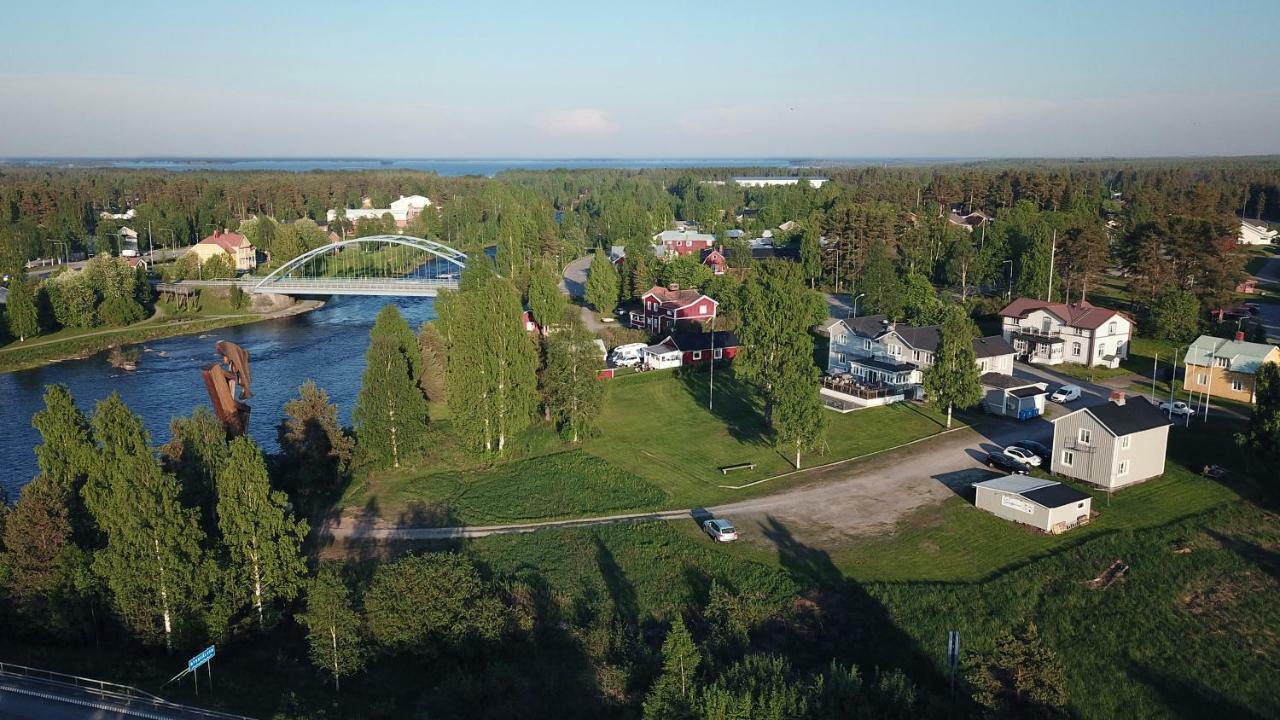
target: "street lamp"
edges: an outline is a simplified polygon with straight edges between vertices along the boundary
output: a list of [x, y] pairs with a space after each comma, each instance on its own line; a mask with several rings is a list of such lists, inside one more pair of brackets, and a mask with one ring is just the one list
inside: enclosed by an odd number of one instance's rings
[[857, 301], [867, 293], [861, 293], [853, 298], [853, 311], [851, 317], [857, 317]]
[[1007, 299], [1011, 299], [1011, 290], [1012, 270], [1013, 260], [1006, 260], [1001, 264], [1006, 264], [1009, 266], [1007, 272]]

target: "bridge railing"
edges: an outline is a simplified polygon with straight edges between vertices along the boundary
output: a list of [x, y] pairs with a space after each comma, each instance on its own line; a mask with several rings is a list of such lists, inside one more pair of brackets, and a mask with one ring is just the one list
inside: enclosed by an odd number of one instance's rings
[[0, 682], [7, 678], [20, 679], [85, 691], [89, 692], [101, 699], [132, 703], [137, 702], [145, 703], [158, 709], [179, 710], [186, 715], [207, 717], [213, 720], [251, 720], [243, 716], [172, 703], [160, 697], [131, 686], [112, 682], [10, 663], [0, 662]]

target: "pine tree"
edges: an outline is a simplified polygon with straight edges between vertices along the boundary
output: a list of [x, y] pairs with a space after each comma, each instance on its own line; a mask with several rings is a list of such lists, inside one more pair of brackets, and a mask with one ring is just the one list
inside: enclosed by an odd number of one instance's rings
[[807, 228], [801, 240], [800, 251], [800, 262], [804, 275], [809, 282], [811, 288], [815, 287], [816, 283], [822, 272], [822, 266], [821, 249], [817, 233]]
[[549, 338], [546, 344], [546, 369], [544, 375], [544, 390], [551, 413], [565, 435], [574, 443], [590, 432], [600, 409], [603, 396], [603, 384], [596, 378], [602, 362], [594, 341], [595, 337], [576, 316], [562, 330]]
[[417, 384], [416, 368], [419, 362], [416, 338], [395, 306], [388, 304], [380, 312], [371, 331], [371, 338], [362, 385], [353, 414], [358, 446], [367, 460], [377, 465], [388, 463], [399, 468], [401, 459], [411, 457], [421, 449], [428, 423], [427, 402]]
[[759, 264], [757, 270], [743, 284], [740, 291], [742, 323], [738, 333], [744, 350], [734, 361], [736, 374], [753, 385], [764, 400], [766, 421], [773, 425], [773, 408], [779, 400], [778, 393], [791, 388], [792, 373], [800, 373], [805, 365], [812, 366], [813, 342], [808, 329], [826, 317], [826, 307], [821, 295], [807, 287], [798, 267], [792, 263], [768, 261]]
[[249, 437], [241, 436], [231, 442], [228, 456], [217, 476], [217, 513], [219, 529], [230, 563], [226, 573], [233, 584], [232, 595], [249, 598], [261, 625], [265, 627], [265, 605], [278, 600], [291, 600], [296, 597], [306, 572], [301, 553], [301, 544], [307, 533], [307, 522], [293, 520], [287, 509], [288, 500], [284, 493], [272, 491], [261, 451]]
[[601, 315], [611, 315], [617, 305], [619, 294], [619, 277], [616, 269], [613, 264], [601, 249], [597, 248], [591, 262], [584, 292], [586, 301]]
[[204, 538], [196, 511], [181, 507], [177, 480], [162, 472], [140, 418], [133, 414], [115, 392], [105, 400], [99, 402], [92, 421], [94, 434], [100, 444], [96, 465], [83, 489], [84, 501], [107, 542], [93, 559], [93, 567], [111, 592], [117, 611], [128, 624], [148, 636], [160, 634], [171, 651], [176, 630], [195, 610], [206, 593], [208, 574], [201, 547]]
[[22, 489], [18, 502], [5, 518], [0, 539], [0, 566], [8, 572], [0, 576], [11, 595], [29, 617], [46, 619], [54, 594], [64, 580], [63, 563], [66, 551], [73, 543], [69, 501], [71, 496], [63, 485], [46, 475], [40, 475]]
[[1050, 718], [1066, 717], [1067, 694], [1065, 669], [1055, 652], [1043, 641], [1034, 623], [1012, 632], [1007, 632], [996, 640], [995, 647], [991, 652], [968, 661], [965, 675], [973, 700], [991, 716], [1003, 717]]
[[308, 628], [308, 640], [312, 662], [332, 675], [336, 691], [340, 689], [340, 679], [363, 668], [367, 655], [367, 644], [361, 620], [353, 606], [349, 590], [335, 566], [322, 565], [314, 579], [309, 583], [306, 596], [306, 609], [298, 618]]
[[947, 413], [947, 429], [951, 427], [953, 407], [968, 408], [982, 401], [982, 385], [972, 340], [977, 336], [976, 329], [962, 307], [947, 306], [939, 332], [940, 338], [933, 365], [924, 371], [924, 385], [926, 394], [935, 407]]
[[773, 423], [776, 441], [780, 449], [795, 454], [795, 469], [800, 469], [801, 452], [824, 449], [825, 443], [826, 420], [818, 391], [819, 383], [818, 370], [807, 357], [793, 358], [783, 362], [784, 370], [779, 375], [779, 379], [774, 391]]
[[23, 275], [19, 274], [11, 282], [7, 299], [7, 307], [6, 311], [9, 330], [10, 334], [21, 342], [25, 341], [25, 337], [32, 337], [39, 333], [39, 318], [34, 296]]
[[560, 321], [567, 306], [567, 299], [560, 290], [559, 279], [550, 263], [543, 262], [536, 265], [532, 274], [528, 290], [528, 305], [544, 336], [552, 325]]
[[[285, 418], [277, 429], [278, 444], [294, 466], [310, 479], [322, 479], [325, 485], [332, 483], [346, 470], [351, 459], [353, 442], [344, 432], [338, 420], [338, 407], [330, 401], [327, 392], [308, 379], [299, 389], [298, 397], [285, 403], [284, 408]], [[298, 488], [305, 493], [317, 488], [309, 487]]]

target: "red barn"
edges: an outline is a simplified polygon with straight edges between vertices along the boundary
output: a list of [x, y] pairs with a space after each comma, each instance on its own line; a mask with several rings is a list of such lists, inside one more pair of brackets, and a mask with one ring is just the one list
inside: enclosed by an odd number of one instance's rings
[[702, 259], [702, 263], [711, 269], [714, 275], [723, 275], [727, 266], [727, 262], [725, 257], [719, 248], [705, 252]]
[[681, 367], [705, 363], [713, 358], [717, 360], [732, 360], [738, 351], [739, 340], [734, 333], [727, 331], [717, 331], [713, 333], [699, 333], [695, 332], [679, 333], [668, 336], [663, 342], [672, 345], [681, 351]]
[[718, 306], [718, 302], [695, 289], [680, 289], [677, 284], [666, 288], [655, 286], [641, 296], [641, 310], [630, 312], [630, 322], [633, 327], [645, 328], [655, 333], [669, 332], [679, 321], [708, 322], [715, 318]]

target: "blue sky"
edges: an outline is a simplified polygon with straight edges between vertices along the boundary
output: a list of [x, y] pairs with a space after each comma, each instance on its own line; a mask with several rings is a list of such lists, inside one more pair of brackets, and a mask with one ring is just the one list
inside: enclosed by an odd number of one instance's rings
[[1280, 152], [1280, 46], [1271, 36], [1280, 24], [1280, 1], [1132, 1], [913, 3], [811, 2], [385, 2], [137, 2], [105, 4], [67, 0], [6, 6], [0, 41], [0, 155], [396, 156], [401, 157], [1029, 156], [1262, 154]]

